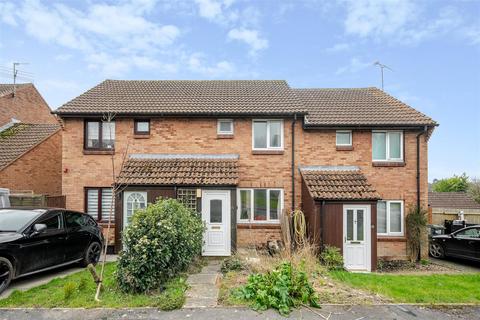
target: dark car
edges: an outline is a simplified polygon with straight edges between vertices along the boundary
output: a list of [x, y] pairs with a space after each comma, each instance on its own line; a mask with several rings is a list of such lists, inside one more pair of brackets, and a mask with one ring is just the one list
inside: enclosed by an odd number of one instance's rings
[[443, 258], [447, 256], [460, 258], [477, 261], [480, 261], [480, 225], [476, 225], [459, 230], [450, 234], [440, 235], [434, 236], [431, 238], [429, 252], [432, 257], [439, 258]]
[[104, 239], [100, 227], [89, 215], [63, 209], [33, 209], [5, 208], [0, 210], [0, 293], [7, 288], [11, 280], [24, 276], [73, 263], [80, 262], [84, 267], [90, 263], [96, 264], [100, 257]]

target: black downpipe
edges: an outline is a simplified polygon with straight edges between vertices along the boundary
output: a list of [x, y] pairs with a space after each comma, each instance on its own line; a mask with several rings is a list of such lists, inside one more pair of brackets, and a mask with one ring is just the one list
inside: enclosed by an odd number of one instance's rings
[[291, 207], [292, 213], [295, 209], [295, 126], [297, 118], [297, 114], [294, 114], [294, 118], [293, 118], [291, 131], [292, 137], [292, 147], [291, 160], [292, 164], [291, 164], [292, 184], [292, 205]]
[[420, 201], [421, 203], [420, 194], [420, 136], [424, 135], [427, 131], [428, 130], [427, 126], [425, 126], [423, 131], [418, 134], [417, 133], [416, 140], [417, 153], [416, 166], [417, 164], [416, 172], [417, 194], [417, 209], [420, 209]]

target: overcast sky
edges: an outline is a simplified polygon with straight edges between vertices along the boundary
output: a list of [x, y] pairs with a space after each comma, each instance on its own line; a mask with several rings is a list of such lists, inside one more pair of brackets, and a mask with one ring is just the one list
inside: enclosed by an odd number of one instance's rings
[[462, 1], [357, 0], [353, 1], [208, 0], [168, 1], [143, 0], [133, 1], [0, 1], [0, 82], [11, 82], [9, 70], [13, 61], [30, 63], [20, 67], [24, 81], [32, 79], [50, 106], [54, 109], [105, 79], [286, 79], [292, 87], [380, 87], [380, 72], [372, 63], [378, 60], [392, 68], [385, 75], [385, 90], [441, 123], [430, 140], [429, 173], [430, 180], [464, 172], [471, 176], [480, 176], [480, 0]]

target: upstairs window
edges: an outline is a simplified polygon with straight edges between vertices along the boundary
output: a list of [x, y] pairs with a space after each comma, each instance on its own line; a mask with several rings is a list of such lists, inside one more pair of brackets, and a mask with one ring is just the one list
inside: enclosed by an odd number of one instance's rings
[[253, 120], [253, 132], [252, 136], [253, 150], [283, 150], [283, 120]]
[[150, 120], [146, 119], [139, 119], [134, 121], [134, 134], [139, 135], [149, 135], [150, 133]]
[[239, 222], [273, 222], [278, 223], [282, 208], [283, 208], [283, 194], [282, 189], [239, 189], [238, 204], [238, 218]]
[[110, 150], [114, 150], [115, 138], [115, 122], [103, 122], [99, 120], [89, 120], [85, 122], [85, 138], [84, 145], [85, 149]]
[[108, 221], [109, 217], [114, 222], [115, 205], [114, 201], [111, 213], [110, 212], [110, 208], [112, 204], [112, 199], [113, 193], [111, 188], [87, 188], [85, 198], [86, 202], [85, 206], [85, 210], [90, 216], [96, 220], [101, 221]]
[[403, 132], [399, 131], [372, 131], [372, 157], [373, 161], [403, 161]]
[[233, 120], [227, 119], [219, 119], [217, 122], [217, 134], [222, 135], [233, 135], [234, 131]]
[[353, 146], [352, 145], [352, 131], [346, 130], [339, 131], [341, 130], [337, 131], [336, 132], [336, 146], [347, 147]]

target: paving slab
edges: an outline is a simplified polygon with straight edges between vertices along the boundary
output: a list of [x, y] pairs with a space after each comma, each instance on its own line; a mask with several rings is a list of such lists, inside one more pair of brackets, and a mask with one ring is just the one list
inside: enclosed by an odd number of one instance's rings
[[219, 269], [220, 271], [220, 262], [215, 260], [209, 260], [208, 265], [203, 267], [200, 273], [190, 275], [187, 280], [189, 287], [186, 293], [186, 300], [184, 308], [205, 308], [218, 306], [217, 305], [219, 290], [217, 283], [220, 276]]

